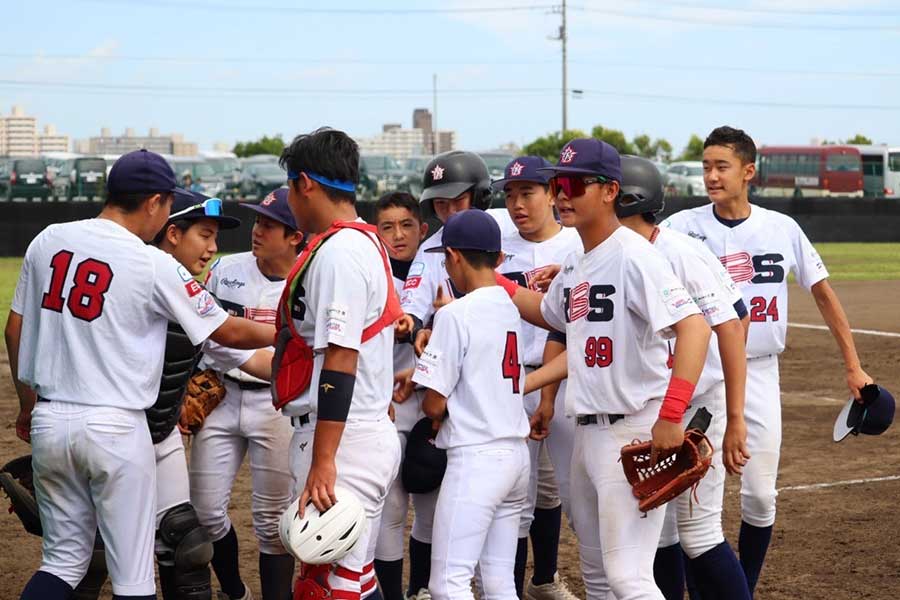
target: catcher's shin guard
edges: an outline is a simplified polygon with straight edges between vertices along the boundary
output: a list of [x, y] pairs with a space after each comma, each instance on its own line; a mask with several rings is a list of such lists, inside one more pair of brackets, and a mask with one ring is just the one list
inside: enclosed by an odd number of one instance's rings
[[157, 534], [163, 546], [157, 552], [157, 559], [160, 565], [174, 567], [175, 571], [174, 581], [177, 600], [209, 600], [212, 594], [211, 589], [209, 563], [213, 554], [213, 547], [205, 528], [201, 527], [194, 508], [186, 503], [171, 508], [162, 518]]
[[328, 578], [331, 571], [331, 565], [315, 565], [301, 564], [300, 574], [295, 582], [293, 590], [293, 600], [328, 600], [332, 597], [332, 593]]

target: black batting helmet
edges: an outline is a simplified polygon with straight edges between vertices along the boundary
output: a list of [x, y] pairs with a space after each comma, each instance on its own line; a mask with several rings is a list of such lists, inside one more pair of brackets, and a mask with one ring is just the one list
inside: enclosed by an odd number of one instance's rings
[[422, 194], [419, 202], [432, 202], [435, 198], [449, 199], [456, 198], [467, 192], [472, 193], [472, 208], [485, 210], [490, 206], [491, 180], [488, 169], [483, 159], [475, 153], [466, 151], [450, 151], [441, 154], [432, 159], [425, 168]]
[[662, 176], [654, 163], [647, 159], [630, 155], [621, 155], [621, 168], [622, 176], [619, 196], [616, 201], [615, 207], [616, 215], [621, 218], [641, 214], [656, 214], [664, 209], [664, 185]]
[[431, 419], [425, 417], [417, 422], [408, 435], [404, 457], [401, 466], [401, 480], [406, 491], [410, 493], [427, 493], [439, 488], [447, 466], [447, 455], [445, 450], [437, 448], [434, 443], [435, 433], [433, 432]]

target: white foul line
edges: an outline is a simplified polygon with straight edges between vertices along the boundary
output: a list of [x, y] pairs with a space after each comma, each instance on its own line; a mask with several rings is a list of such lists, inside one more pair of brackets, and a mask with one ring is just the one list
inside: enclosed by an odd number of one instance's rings
[[[861, 334], [888, 337], [900, 338], [900, 333], [865, 329], [851, 329], [851, 332], [855, 334]], [[823, 325], [792, 323], [789, 322], [787, 326], [807, 329], [820, 330], [830, 330], [827, 326]]]
[[786, 486], [778, 489], [778, 492], [787, 491], [799, 491], [820, 489], [834, 487], [870, 483], [890, 481], [900, 480], [900, 476], [889, 476], [861, 479], [847, 480], [834, 482], [792, 486]]

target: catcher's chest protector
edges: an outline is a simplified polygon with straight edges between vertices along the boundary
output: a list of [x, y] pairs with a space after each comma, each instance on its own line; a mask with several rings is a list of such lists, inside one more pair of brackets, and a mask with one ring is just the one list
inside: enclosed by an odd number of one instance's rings
[[299, 256], [285, 283], [285, 287], [280, 300], [276, 320], [275, 354], [273, 360], [273, 403], [276, 409], [280, 409], [299, 396], [309, 387], [313, 366], [313, 351], [297, 332], [294, 322], [294, 305], [303, 301], [302, 279], [316, 253], [325, 241], [344, 228], [354, 230], [366, 236], [378, 250], [383, 262], [388, 291], [385, 306], [379, 319], [364, 329], [360, 341], [365, 343], [397, 320], [402, 314], [398, 297], [394, 290], [392, 273], [384, 242], [377, 233], [377, 228], [371, 225], [357, 222], [335, 222], [326, 231], [312, 238]]
[[168, 326], [163, 369], [158, 397], [154, 405], [145, 410], [152, 440], [155, 445], [167, 438], [173, 430], [179, 419], [186, 386], [201, 356], [201, 346], [194, 346], [182, 328], [177, 323], [169, 322]]

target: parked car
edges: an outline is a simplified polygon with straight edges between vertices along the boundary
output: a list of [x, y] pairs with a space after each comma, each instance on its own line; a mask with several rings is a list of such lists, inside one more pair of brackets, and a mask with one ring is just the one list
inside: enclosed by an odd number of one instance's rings
[[169, 157], [168, 159], [176, 175], [177, 180], [183, 185], [187, 174], [191, 179], [191, 190], [213, 197], [219, 197], [225, 189], [225, 180], [223, 176], [215, 171], [205, 160], [199, 157]]
[[246, 199], [255, 199], [260, 200], [272, 191], [286, 184], [286, 174], [277, 163], [266, 161], [244, 162], [241, 174], [240, 195]]
[[220, 196], [223, 199], [230, 200], [237, 199], [240, 191], [241, 173], [241, 165], [238, 159], [234, 157], [207, 157], [206, 162], [212, 169], [216, 175], [222, 177], [224, 184], [224, 189]]
[[[486, 163], [490, 177], [492, 181], [502, 179], [507, 165], [516, 157], [511, 154], [499, 152], [484, 152], [479, 154]], [[505, 193], [501, 190], [493, 190], [491, 194], [491, 200], [490, 204], [492, 208], [501, 208], [505, 209], [506, 204]]]
[[669, 193], [680, 196], [700, 196], [705, 195], [705, 185], [703, 179], [703, 173], [702, 162], [698, 161], [684, 161], [671, 163], [666, 174], [666, 186]]
[[6, 199], [12, 201], [45, 201], [49, 199], [52, 193], [52, 174], [49, 173], [46, 161], [41, 158], [15, 158], [11, 160], [3, 171], [3, 182], [0, 186], [6, 190]]
[[106, 178], [107, 168], [106, 161], [100, 157], [79, 157], [68, 161], [61, 169], [58, 176], [54, 181], [55, 196], [57, 200], [78, 201], [104, 201], [106, 196]]
[[365, 170], [369, 177], [377, 182], [377, 191], [380, 193], [396, 188], [405, 175], [404, 169], [394, 158], [389, 155], [383, 154], [367, 154], [360, 157], [360, 163], [361, 170]]

